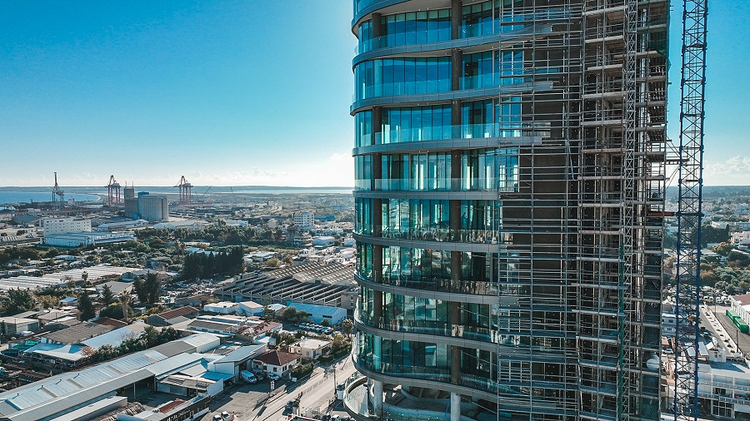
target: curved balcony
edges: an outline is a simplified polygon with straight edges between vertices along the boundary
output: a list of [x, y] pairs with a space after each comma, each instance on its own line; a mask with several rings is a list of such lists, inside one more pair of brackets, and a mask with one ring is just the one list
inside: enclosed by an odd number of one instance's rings
[[[382, 369], [375, 370], [363, 360], [354, 355], [353, 359], [356, 369], [369, 378], [380, 381], [386, 384], [399, 384], [403, 386], [425, 388], [441, 390], [496, 402], [499, 392], [502, 397], [501, 402], [501, 409], [512, 411], [519, 411], [527, 413], [532, 404], [530, 397], [525, 391], [532, 385], [527, 382], [515, 384], [505, 383], [499, 384], [492, 380], [462, 373], [462, 379], [459, 384], [440, 381], [427, 377], [423, 378], [402, 375], [397, 369], [407, 367], [392, 365], [380, 364]], [[533, 401], [535, 413], [558, 415], [565, 409], [560, 402], [554, 399], [545, 399], [537, 396]], [[561, 390], [569, 389], [574, 386], [561, 383], [545, 382], [540, 378], [542, 384], [546, 387]], [[353, 408], [361, 408], [352, 399]]]
[[[412, 227], [407, 230], [402, 230], [385, 226], [380, 226], [381, 233], [378, 237], [383, 238], [420, 240], [446, 242], [456, 242], [480, 244], [497, 244], [502, 241], [500, 232], [496, 229], [454, 229], [430, 227]], [[356, 234], [367, 236], [373, 234], [360, 231], [355, 231]]]
[[[524, 83], [503, 84], [484, 88], [450, 91], [450, 79], [431, 81], [382, 84], [363, 88], [365, 92], [359, 99], [357, 94], [351, 98], [353, 102], [350, 108], [350, 114], [353, 115], [362, 110], [379, 105], [416, 105], [428, 103], [434, 104], [443, 103], [448, 104], [453, 100], [466, 100], [493, 99], [500, 96], [515, 95], [534, 92], [538, 93], [555, 90], [554, 81], [548, 80], [534, 81], [527, 77]], [[435, 89], [427, 90], [426, 86], [434, 85]], [[383, 86], [389, 90], [382, 90]]]
[[[494, 177], [488, 178], [438, 178], [421, 177], [417, 178], [381, 179], [361, 179], [355, 180], [355, 191], [409, 192], [514, 192], [517, 188], [517, 181], [513, 178], [498, 178]], [[440, 241], [438, 232], [434, 232], [430, 239]], [[445, 239], [441, 241], [458, 241]]]
[[[450, 251], [469, 252], [489, 253], [501, 251], [505, 247], [500, 244], [494, 243], [461, 243], [446, 241], [427, 240], [386, 238], [387, 237], [373, 237], [354, 234], [355, 241], [384, 246], [396, 246], [425, 249]], [[436, 197], [432, 192], [431, 197]], [[387, 197], [394, 197], [392, 194]]]
[[[456, 325], [448, 323], [421, 321], [406, 321], [399, 319], [386, 320], [382, 317], [377, 320], [365, 320], [361, 313], [357, 310], [354, 321], [359, 332], [387, 339], [412, 341], [454, 346], [471, 349], [479, 349], [497, 354], [499, 360], [526, 360], [534, 356], [534, 361], [552, 363], [562, 363], [566, 358], [563, 351], [549, 347], [524, 344], [508, 339], [508, 336], [499, 334], [500, 330], [468, 325]], [[536, 331], [534, 337], [541, 337], [560, 338], [561, 334], [555, 331], [549, 332]], [[530, 336], [529, 332], [522, 336]]]
[[[407, 2], [409, 0], [353, 0], [354, 17], [352, 21], [352, 27], [356, 27], [357, 23], [365, 16], [377, 10], [387, 7]], [[449, 2], [446, 7], [450, 6]]]
[[[403, 389], [398, 392], [392, 389], [390, 399], [386, 398], [383, 403], [382, 414], [378, 415], [373, 413], [372, 403], [373, 395], [371, 389], [367, 384], [367, 378], [361, 378], [347, 385], [343, 401], [345, 409], [355, 420], [362, 421], [380, 420], [393, 421], [450, 421], [450, 415], [443, 410], [435, 410], [436, 406], [446, 407], [450, 404], [448, 399], [420, 399], [409, 396]], [[462, 402], [462, 413], [470, 412], [463, 406], [468, 406], [476, 412], [476, 405]], [[462, 416], [460, 421], [471, 421], [476, 419]]]
[[429, 388], [446, 391], [489, 400], [493, 400], [497, 397], [494, 391], [492, 392], [474, 388], [466, 385], [451, 383], [449, 370], [445, 369], [432, 369], [424, 367], [415, 367], [382, 363], [383, 362], [376, 363], [380, 368], [374, 370], [372, 361], [368, 362], [360, 358], [356, 355], [353, 355], [353, 360], [357, 370], [369, 378], [389, 384], [399, 384], [403, 386]]
[[[377, 282], [371, 280], [359, 274], [355, 274], [356, 281], [362, 286], [379, 291], [422, 298], [487, 305], [498, 304], [498, 300], [496, 284], [488, 281], [455, 280], [435, 277], [427, 279], [422, 278], [416, 279], [409, 279], [398, 277], [393, 278], [376, 276]], [[506, 307], [522, 308], [522, 297], [512, 297], [504, 296], [501, 301]]]
[[490, 328], [484, 327], [465, 325], [456, 325], [446, 322], [438, 321], [416, 320], [405, 320], [402, 318], [389, 319], [384, 317], [377, 318], [363, 318], [361, 312], [355, 310], [354, 321], [361, 327], [371, 328], [383, 331], [396, 332], [445, 337], [458, 338], [464, 340], [476, 341], [481, 344], [494, 343], [488, 349], [493, 352], [496, 348], [494, 341], [495, 333]]
[[541, 24], [510, 26], [504, 26], [505, 30], [501, 32], [487, 32], [482, 25], [465, 24], [461, 28], [459, 39], [450, 39], [450, 32], [448, 28], [447, 39], [443, 31], [425, 32], [421, 38], [414, 33], [414, 39], [410, 40], [404, 33], [391, 34], [359, 41], [354, 50], [355, 56], [352, 62], [353, 67], [366, 60], [383, 57], [449, 50], [456, 48], [476, 50], [478, 46], [496, 47], [498, 43], [510, 45], [525, 42], [534, 37], [538, 38], [544, 35], [553, 33], [553, 28], [551, 24]]
[[362, 135], [359, 144], [364, 145], [353, 150], [353, 155], [416, 150], [436, 150], [473, 149], [522, 145], [527, 146], [540, 143], [543, 139], [551, 136], [551, 124], [547, 122], [508, 122], [504, 123], [449, 125], [412, 128], [392, 127], [374, 134], [375, 145], [368, 145], [373, 134], [367, 133]]

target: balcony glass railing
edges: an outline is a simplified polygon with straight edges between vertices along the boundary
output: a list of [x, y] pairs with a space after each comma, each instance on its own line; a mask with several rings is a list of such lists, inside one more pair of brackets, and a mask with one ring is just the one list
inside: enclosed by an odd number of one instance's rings
[[387, 273], [384, 277], [377, 271], [370, 270], [360, 271], [359, 277], [365, 280], [397, 287], [410, 288], [434, 291], [468, 294], [479, 295], [492, 295], [497, 294], [497, 284], [487, 281], [454, 280], [432, 276], [423, 275], [418, 271], [411, 271], [410, 276], [403, 273]]
[[[452, 191], [459, 192], [493, 192], [497, 191], [506, 192], [512, 192], [516, 190], [517, 185], [517, 181], [515, 177], [507, 178], [501, 178], [468, 178], [458, 179], [436, 178], [419, 178], [397, 179], [355, 180], [355, 190], [362, 191], [367, 191], [371, 190], [380, 191], [428, 191], [438, 192], [443, 191], [448, 192]], [[426, 233], [426, 235], [432, 234], [436, 239], [440, 233]]]
[[504, 122], [500, 123], [453, 125], [423, 127], [415, 128], [390, 127], [375, 134], [375, 144], [384, 144], [457, 139], [494, 138], [541, 137], [550, 137], [549, 123]]
[[456, 325], [440, 321], [414, 320], [406, 320], [403, 318], [393, 318], [381, 317], [377, 319], [370, 314], [363, 312], [355, 311], [355, 319], [361, 324], [385, 330], [401, 332], [444, 336], [461, 338], [487, 342], [497, 342], [493, 339], [497, 337], [491, 329], [483, 327], [464, 325]]
[[386, 226], [381, 228], [381, 237], [385, 238], [402, 239], [422, 240], [427, 241], [443, 241], [482, 244], [497, 244], [500, 237], [498, 230], [488, 229], [458, 229], [436, 228], [427, 228], [413, 227], [407, 230], [402, 230]]
[[362, 100], [375, 97], [426, 94], [445, 92], [451, 91], [451, 78], [428, 80], [424, 81], [406, 82], [380, 83], [372, 85], [367, 85], [358, 88], [353, 101]]

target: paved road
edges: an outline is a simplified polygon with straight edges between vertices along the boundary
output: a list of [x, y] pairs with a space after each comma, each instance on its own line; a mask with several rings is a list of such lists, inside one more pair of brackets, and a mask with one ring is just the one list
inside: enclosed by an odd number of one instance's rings
[[335, 385], [343, 382], [355, 371], [353, 364], [348, 357], [335, 365], [335, 377], [332, 367], [320, 379], [309, 382], [303, 395], [300, 404], [300, 412], [304, 414], [312, 410], [317, 410], [321, 413], [325, 413], [329, 408], [330, 399], [334, 398]]
[[[285, 393], [280, 393], [272, 398], [262, 406], [250, 413], [237, 415], [235, 419], [239, 421], [262, 421], [266, 420], [277, 421], [289, 413], [286, 409], [287, 402], [302, 393], [299, 411], [304, 412], [314, 409], [325, 411], [330, 400], [334, 395], [335, 386], [333, 372], [320, 369], [316, 369], [313, 375], [306, 381], [297, 385], [288, 385]], [[347, 379], [355, 370], [351, 360], [347, 358], [335, 365], [336, 371], [336, 382], [340, 383]]]
[[750, 335], [746, 334], [740, 333], [738, 329], [726, 315], [726, 310], [732, 307], [719, 305], [715, 306], [716, 310], [714, 312], [714, 306], [712, 305], [708, 307], [715, 313], [717, 319], [732, 338], [737, 344], [739, 348], [745, 356], [750, 355]]

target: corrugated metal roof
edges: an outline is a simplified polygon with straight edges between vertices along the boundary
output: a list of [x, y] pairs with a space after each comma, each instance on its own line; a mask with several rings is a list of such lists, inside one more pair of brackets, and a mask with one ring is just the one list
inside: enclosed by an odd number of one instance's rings
[[250, 345], [248, 346], [243, 346], [239, 348], [234, 350], [220, 359], [214, 363], [234, 363], [243, 361], [261, 353], [262, 351], [266, 349], [266, 345]]
[[[92, 367], [76, 372], [65, 373], [2, 393], [0, 393], [0, 417], [14, 421], [33, 421], [46, 418], [71, 408], [111, 394], [116, 390], [141, 380], [175, 371], [201, 360], [201, 354], [179, 354], [170, 357], [154, 349], [150, 349], [132, 354]], [[185, 344], [183, 340], [173, 341], [178, 347], [194, 353], [196, 345], [208, 344], [218, 340], [214, 335], [194, 335], [188, 338], [193, 345]]]
[[287, 305], [290, 307], [294, 307], [298, 311], [304, 311], [310, 314], [317, 315], [316, 314], [333, 316], [337, 313], [342, 311], [345, 312], [345, 309], [338, 307], [325, 306], [321, 305], [310, 304], [290, 302]]
[[23, 353], [33, 353], [74, 362], [84, 358], [82, 351], [85, 347], [85, 346], [66, 344], [68, 345], [44, 343], [40, 343], [28, 349]]

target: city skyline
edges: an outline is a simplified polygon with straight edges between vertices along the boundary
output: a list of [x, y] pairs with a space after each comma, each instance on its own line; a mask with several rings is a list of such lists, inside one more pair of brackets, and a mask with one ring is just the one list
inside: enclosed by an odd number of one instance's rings
[[[0, 134], [6, 159], [0, 171], [0, 186], [51, 186], [57, 170], [62, 186], [103, 186], [111, 173], [120, 181], [144, 185], [174, 185], [183, 174], [196, 185], [347, 186], [353, 181], [352, 139], [355, 127], [348, 111], [354, 89], [351, 62], [356, 44], [350, 30], [351, 2], [309, 1], [300, 3], [286, 0], [262, 8], [251, 2], [228, 1], [101, 4], [93, 1], [67, 4], [46, 1], [0, 5], [0, 21], [6, 29], [0, 36], [0, 122]], [[741, 51], [750, 44], [750, 35], [742, 29], [750, 22], [750, 4], [711, 3], [707, 78], [705, 183], [709, 185], [750, 185], [750, 152], [739, 122], [750, 101], [750, 82], [733, 76], [732, 69], [743, 65]], [[669, 136], [676, 140], [679, 129], [679, 75], [680, 15], [673, 12], [671, 24]]]

